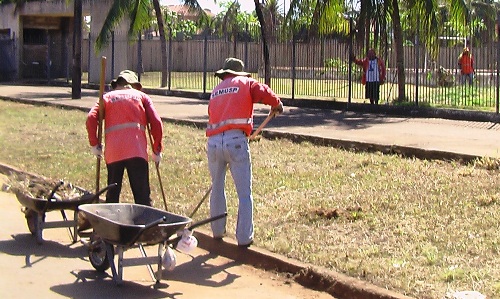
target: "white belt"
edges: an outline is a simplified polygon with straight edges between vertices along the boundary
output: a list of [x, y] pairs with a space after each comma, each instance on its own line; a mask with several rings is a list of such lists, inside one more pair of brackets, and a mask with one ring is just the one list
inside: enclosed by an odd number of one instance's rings
[[247, 124], [252, 124], [252, 118], [239, 118], [237, 119], [231, 119], [225, 120], [216, 124], [207, 124], [207, 129], [212, 130], [216, 129], [223, 126], [231, 124], [242, 124], [246, 125]]
[[121, 124], [113, 126], [110, 127], [105, 130], [105, 133], [109, 133], [114, 131], [123, 129], [134, 128], [141, 129], [139, 130], [145, 131], [145, 126], [142, 125], [138, 123], [125, 123]]

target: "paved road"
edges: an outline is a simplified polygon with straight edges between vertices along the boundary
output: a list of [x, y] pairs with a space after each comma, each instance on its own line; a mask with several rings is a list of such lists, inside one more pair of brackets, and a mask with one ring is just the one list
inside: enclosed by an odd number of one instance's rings
[[[418, 118], [389, 116], [378, 114], [291, 107], [286, 107], [283, 115], [271, 121], [265, 128], [266, 134], [284, 135], [293, 134], [300, 137], [317, 139], [335, 146], [358, 148], [388, 152], [395, 152], [425, 158], [463, 158], [467, 160], [477, 157], [500, 157], [500, 124], [490, 122], [449, 120], [434, 118]], [[82, 89], [82, 99], [71, 100], [71, 87], [0, 85], [0, 98], [30, 102], [44, 102], [48, 104], [77, 107], [88, 110], [98, 98], [98, 90]], [[155, 106], [163, 119], [172, 121], [195, 122], [203, 126], [207, 120], [207, 100], [152, 95]], [[268, 108], [264, 106], [257, 106], [255, 120], [256, 126], [265, 118]]]

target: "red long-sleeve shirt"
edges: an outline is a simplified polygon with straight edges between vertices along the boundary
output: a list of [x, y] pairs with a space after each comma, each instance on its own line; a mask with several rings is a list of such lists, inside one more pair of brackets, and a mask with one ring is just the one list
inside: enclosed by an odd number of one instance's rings
[[241, 129], [249, 137], [253, 128], [253, 103], [260, 103], [268, 105], [272, 107], [279, 105], [280, 101], [279, 97], [272, 91], [270, 87], [252, 78], [244, 76], [226, 75], [223, 80], [216, 86], [212, 92], [208, 108], [209, 121], [207, 127], [206, 136], [210, 136], [232, 129]]
[[[147, 148], [148, 144], [146, 133], [149, 124], [153, 141], [153, 151], [158, 154], [162, 151], [163, 147], [162, 141], [163, 127], [162, 121], [154, 107], [151, 98], [143, 92], [131, 88], [111, 91], [103, 96], [104, 116], [104, 133], [105, 139], [104, 156], [107, 164], [135, 157], [140, 157], [148, 160]], [[93, 107], [88, 114], [86, 124], [89, 142], [92, 147], [99, 143], [97, 134], [99, 119], [99, 101]]]

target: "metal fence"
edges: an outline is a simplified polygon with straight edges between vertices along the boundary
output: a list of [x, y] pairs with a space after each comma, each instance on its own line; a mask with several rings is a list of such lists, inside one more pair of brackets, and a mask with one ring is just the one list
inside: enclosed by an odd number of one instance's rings
[[[458, 67], [458, 57], [465, 45], [456, 40], [454, 44], [442, 44], [437, 59], [431, 59], [425, 47], [412, 45], [404, 47], [405, 70], [406, 80], [405, 88], [407, 103], [415, 105], [491, 111], [498, 111], [497, 42], [478, 42], [473, 47], [469, 46], [474, 57], [476, 72], [473, 85], [465, 84]], [[269, 43], [271, 70], [271, 86], [280, 96], [293, 99], [318, 99], [343, 102], [370, 103], [364, 97], [364, 87], [361, 83], [361, 68], [356, 65], [349, 66], [349, 41], [344, 38], [332, 37], [306, 41], [294, 39], [282, 41], [275, 39]], [[207, 36], [196, 39], [180, 40], [170, 37], [167, 42], [167, 49], [169, 58], [168, 83], [167, 89], [209, 93], [219, 81], [212, 74], [222, 66], [225, 57], [234, 56], [244, 60], [247, 72], [251, 72], [253, 77], [263, 81], [264, 74], [263, 50], [261, 41], [250, 39], [236, 41], [228, 36], [220, 37]], [[160, 87], [161, 82], [160, 65], [161, 67], [160, 44], [158, 38], [132, 43], [125, 41], [114, 42], [113, 47], [128, 47], [129, 59], [129, 68], [140, 72], [143, 85], [151, 87]], [[389, 45], [389, 50], [379, 55], [385, 61], [387, 68], [386, 84], [381, 86], [380, 98], [381, 104], [393, 104], [398, 95], [397, 77], [395, 53], [393, 47]], [[90, 37], [83, 44], [83, 72], [89, 68], [85, 64], [94, 42]], [[356, 54], [362, 58], [364, 50], [358, 50]], [[138, 44], [141, 50], [139, 55]]]

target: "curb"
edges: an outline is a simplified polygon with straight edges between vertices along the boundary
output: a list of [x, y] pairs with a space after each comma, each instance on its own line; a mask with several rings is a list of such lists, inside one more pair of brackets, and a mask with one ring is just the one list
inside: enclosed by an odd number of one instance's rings
[[236, 241], [226, 237], [223, 242], [213, 239], [208, 231], [203, 229], [196, 229], [194, 232], [195, 237], [199, 240], [198, 246], [203, 249], [221, 256], [258, 268], [270, 271], [276, 271], [282, 273], [289, 273], [295, 281], [305, 287], [319, 291], [325, 292], [339, 299], [413, 299], [413, 297], [409, 297], [365, 282], [324, 268], [308, 264], [280, 255], [271, 252], [265, 249], [259, 248], [252, 245], [248, 248], [242, 248], [238, 247]]

